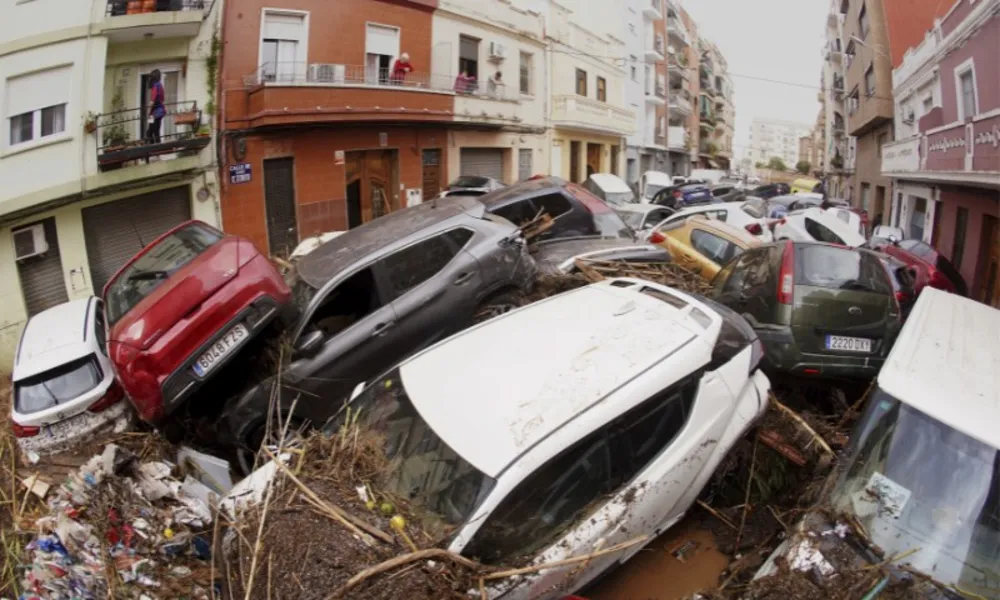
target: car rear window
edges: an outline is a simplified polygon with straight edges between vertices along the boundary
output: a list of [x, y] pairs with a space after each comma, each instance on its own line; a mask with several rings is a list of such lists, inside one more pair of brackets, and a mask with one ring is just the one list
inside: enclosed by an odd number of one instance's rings
[[806, 285], [831, 289], [866, 291], [883, 294], [892, 294], [891, 284], [887, 281], [888, 275], [878, 259], [869, 254], [851, 249], [820, 245], [802, 244], [796, 246], [795, 253], [796, 270], [795, 277], [795, 285]]
[[593, 217], [594, 224], [598, 234], [604, 237], [623, 239], [635, 239], [635, 235], [632, 229], [624, 222], [619, 214], [610, 208], [606, 203], [578, 185], [568, 184], [565, 188], [574, 198], [578, 200]]
[[933, 247], [921, 241], [915, 240], [904, 240], [899, 242], [899, 246], [925, 260], [933, 263], [936, 253]]
[[805, 228], [808, 234], [815, 240], [822, 242], [844, 245], [845, 243], [839, 236], [830, 229], [821, 223], [809, 217], [804, 217]]
[[196, 224], [192, 224], [175, 231], [161, 239], [154, 245], [143, 250], [143, 254], [110, 282], [106, 288], [105, 303], [109, 324], [115, 323], [133, 307], [150, 294], [175, 272], [189, 263], [222, 238], [220, 233], [206, 226]]
[[742, 211], [755, 218], [764, 218], [765, 214], [764, 215], [765, 204], [763, 200], [757, 199], [749, 200], [740, 206]]
[[103, 379], [103, 374], [93, 354], [32, 377], [15, 382], [14, 387], [14, 399], [16, 411], [21, 414], [29, 414], [41, 411], [76, 399], [97, 387]]

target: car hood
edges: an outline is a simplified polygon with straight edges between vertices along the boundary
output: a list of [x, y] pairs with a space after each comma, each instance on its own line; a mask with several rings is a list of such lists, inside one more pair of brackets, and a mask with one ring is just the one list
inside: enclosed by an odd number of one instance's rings
[[617, 238], [584, 237], [561, 239], [539, 243], [536, 247], [533, 256], [541, 271], [546, 274], [557, 274], [563, 272], [560, 267], [576, 258], [586, 257], [595, 260], [619, 260], [649, 262], [670, 262], [670, 255], [663, 248], [637, 240], [633, 241]]
[[257, 253], [248, 242], [241, 242], [238, 237], [227, 236], [170, 276], [151, 293], [134, 306], [109, 329], [109, 341], [122, 343], [143, 350], [147, 349], [165, 332], [192, 313], [207, 299], [237, 275], [241, 263], [245, 264]]

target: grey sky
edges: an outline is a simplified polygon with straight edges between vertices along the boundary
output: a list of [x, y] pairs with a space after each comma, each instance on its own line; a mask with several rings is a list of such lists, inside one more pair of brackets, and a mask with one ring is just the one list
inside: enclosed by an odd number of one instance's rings
[[[680, 0], [681, 4], [698, 25], [698, 33], [714, 42], [726, 58], [735, 89], [736, 129], [734, 139], [734, 157], [742, 159], [747, 146], [751, 121], [755, 117], [814, 123], [819, 109], [817, 97], [820, 83], [825, 26], [828, 0]], [[784, 85], [755, 80], [748, 77], [776, 80], [811, 86], [810, 88]]]

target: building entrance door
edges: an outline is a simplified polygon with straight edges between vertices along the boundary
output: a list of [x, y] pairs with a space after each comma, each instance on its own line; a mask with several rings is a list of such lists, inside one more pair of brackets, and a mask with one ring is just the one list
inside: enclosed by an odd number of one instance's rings
[[441, 151], [438, 149], [424, 149], [422, 155], [422, 195], [424, 200], [436, 197], [441, 192]]
[[600, 173], [601, 145], [599, 144], [587, 143], [587, 177], [595, 173]]
[[366, 150], [362, 151], [347, 152], [345, 157], [348, 228], [353, 228], [398, 209], [399, 205], [397, 190], [397, 159], [395, 150]]

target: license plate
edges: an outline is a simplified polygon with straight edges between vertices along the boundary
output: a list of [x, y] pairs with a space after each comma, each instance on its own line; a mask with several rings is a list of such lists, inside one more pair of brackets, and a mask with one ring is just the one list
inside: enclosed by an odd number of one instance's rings
[[872, 340], [871, 339], [842, 336], [828, 335], [826, 338], [826, 348], [829, 350], [835, 350], [853, 352], [871, 353]]
[[233, 353], [249, 335], [246, 327], [242, 324], [237, 324], [220, 338], [204, 353], [198, 358], [193, 366], [193, 370], [199, 377], [203, 377], [216, 367], [227, 356]]
[[84, 420], [77, 417], [86, 416], [84, 415], [79, 415], [70, 419], [47, 425], [44, 428], [50, 438], [63, 437], [67, 437], [73, 432], [74, 428], [80, 428], [80, 422]]

